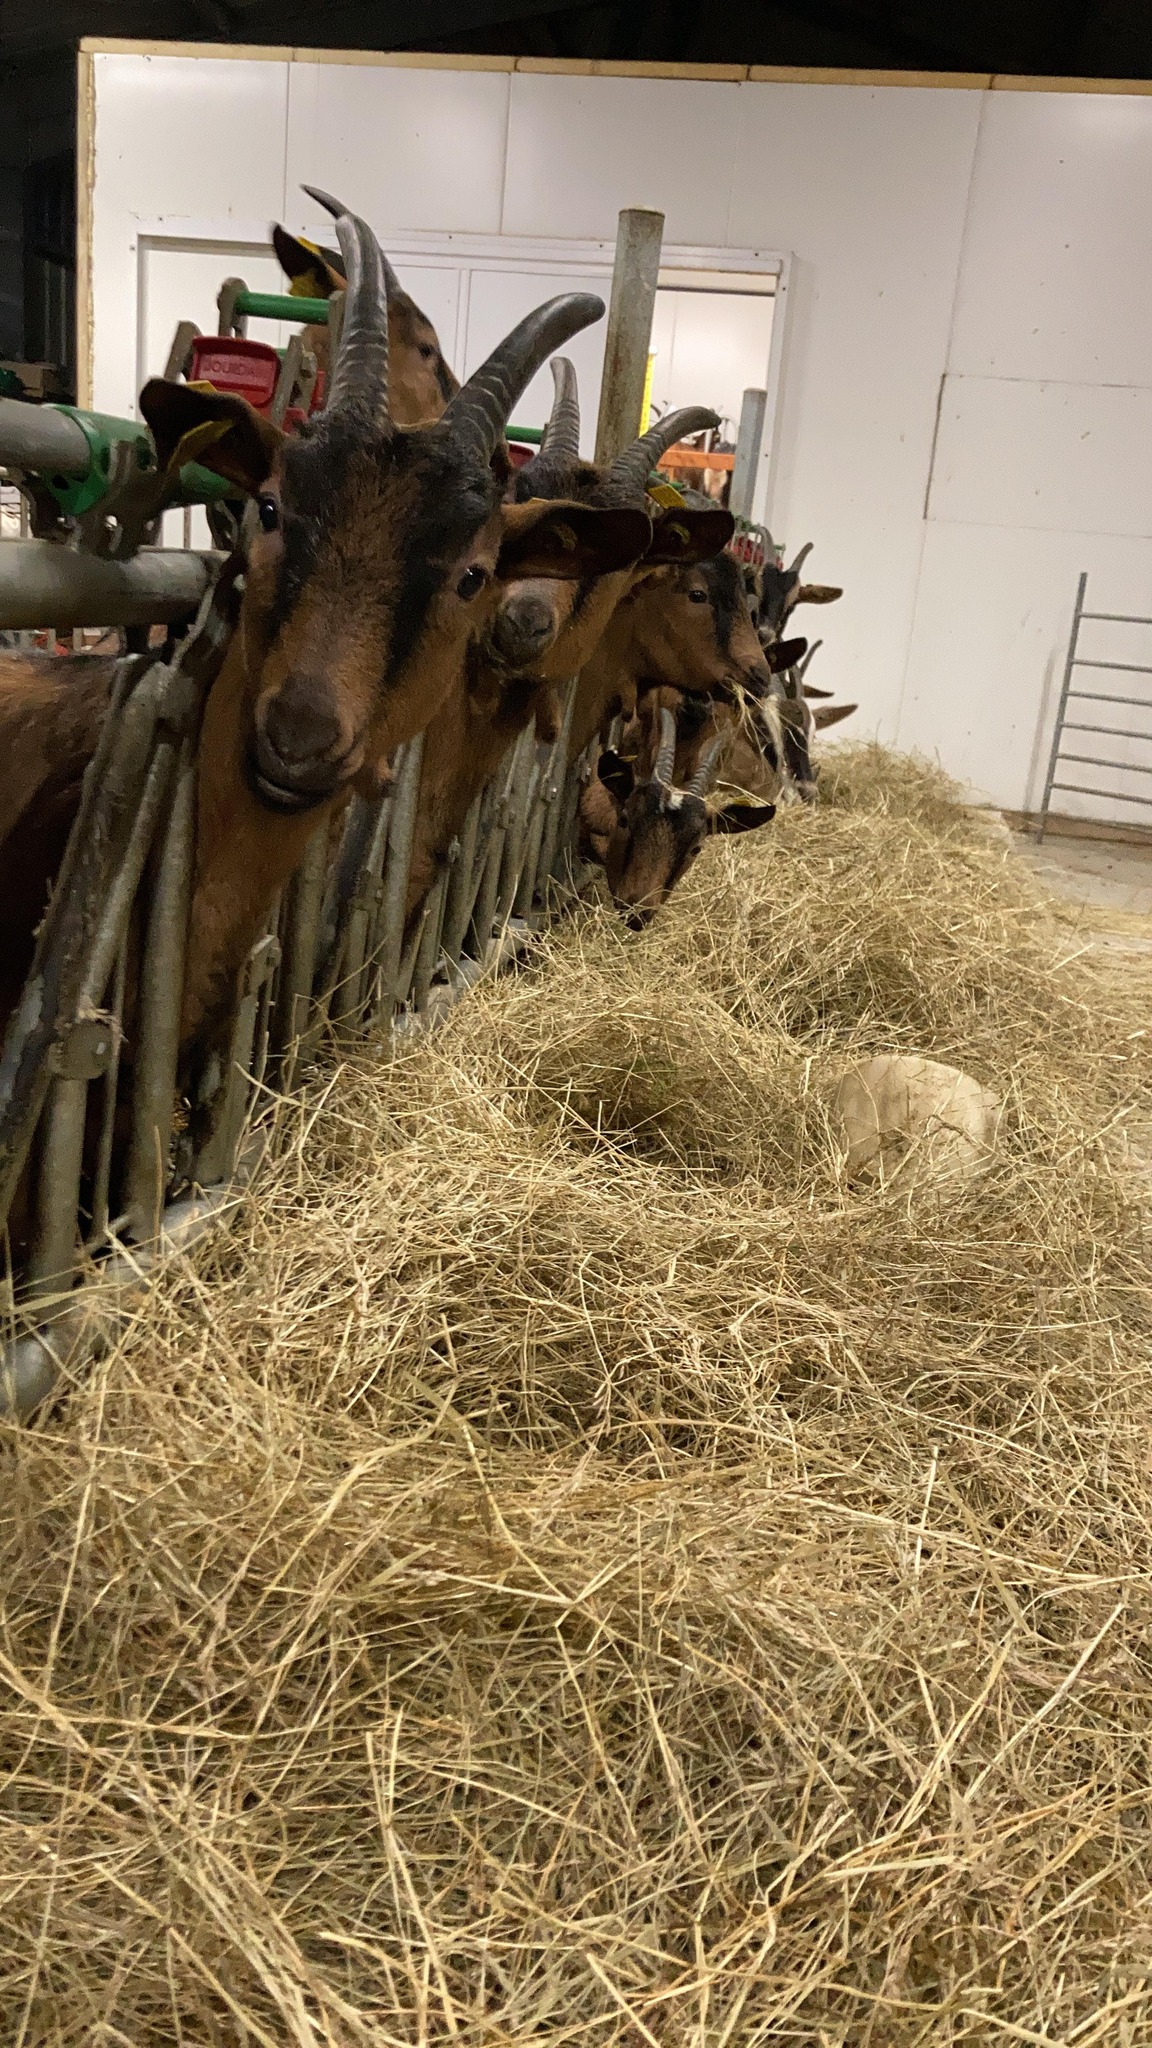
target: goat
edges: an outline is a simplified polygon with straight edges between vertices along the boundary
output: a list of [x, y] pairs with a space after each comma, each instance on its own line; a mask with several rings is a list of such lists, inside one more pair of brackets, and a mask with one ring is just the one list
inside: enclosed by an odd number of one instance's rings
[[[384, 260], [388, 299], [389, 377], [389, 407], [394, 424], [407, 427], [439, 418], [460, 387], [444, 356], [434, 326], [403, 288], [386, 256]], [[273, 246], [295, 296], [325, 299], [346, 288], [346, 272], [342, 255], [294, 236], [279, 224], [272, 225]], [[326, 375], [330, 369], [328, 325], [305, 325], [302, 340]]]
[[801, 570], [814, 544], [810, 542], [802, 547], [788, 568], [768, 559], [760, 567], [746, 566], [745, 577], [751, 613], [757, 630], [764, 644], [779, 639], [790, 613], [800, 603], [828, 604], [837, 601], [844, 592], [837, 586], [801, 583]]
[[[718, 806], [709, 804], [729, 734], [712, 726], [707, 745], [697, 750], [690, 775], [677, 775], [678, 728], [676, 715], [665, 699], [677, 693], [653, 691], [647, 694], [637, 715], [639, 740], [634, 761], [614, 751], [604, 752], [582, 795], [580, 809], [582, 852], [604, 866], [610, 892], [632, 930], [644, 929], [700, 852], [709, 834], [741, 832], [767, 824], [775, 816], [775, 804], [741, 799]], [[698, 731], [705, 732], [716, 708], [698, 698]]]
[[334, 216], [348, 284], [340, 353], [332, 372], [326, 408], [290, 438], [240, 399], [152, 379], [140, 398], [162, 466], [179, 461], [182, 442], [210, 425], [217, 433], [201, 457], [253, 500], [238, 628], [206, 707], [200, 751], [196, 868], [181, 1033], [184, 1047], [213, 1034], [228, 1012], [238, 969], [310, 839], [352, 789], [378, 786], [378, 764], [431, 721], [488, 626], [507, 578], [529, 575], [581, 576], [600, 564], [596, 526], [579, 503], [503, 504], [491, 460], [514, 402], [551, 350], [604, 312], [601, 300], [578, 293], [555, 299], [525, 318], [453, 398], [438, 423], [400, 429], [389, 411], [388, 266], [372, 230], [327, 195], [312, 193]]
[[513, 487], [518, 504], [556, 499], [580, 501], [604, 537], [601, 564], [579, 579], [527, 578], [509, 582], [484, 639], [426, 732], [420, 797], [407, 898], [408, 928], [443, 865], [474, 797], [494, 772], [512, 740], [535, 717], [540, 738], [555, 738], [558, 720], [556, 688], [584, 666], [618, 605], [636, 581], [666, 559], [681, 560], [694, 549], [714, 550], [732, 529], [726, 513], [672, 517], [648, 498], [645, 487], [652, 465], [686, 420], [714, 418], [702, 409], [686, 409], [633, 444], [604, 473], [579, 460], [579, 402], [573, 366], [562, 357], [553, 363], [555, 398], [538, 456], [517, 473]]

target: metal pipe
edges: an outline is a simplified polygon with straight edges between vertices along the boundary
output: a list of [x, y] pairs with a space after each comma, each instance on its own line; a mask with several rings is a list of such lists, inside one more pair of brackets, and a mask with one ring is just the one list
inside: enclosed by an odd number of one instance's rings
[[1072, 625], [1054, 726], [1049, 759], [1038, 821], [1037, 841], [1042, 842], [1045, 835], [1047, 815], [1057, 768], [1064, 720], [1076, 662], [1076, 653], [1087, 583], [1087, 572], [1081, 572], [1078, 581]]
[[519, 737], [514, 754], [509, 790], [508, 825], [504, 843], [495, 915], [496, 935], [501, 936], [511, 915], [520, 877], [528, 819], [535, 783], [538, 779], [533, 758], [534, 748], [534, 730], [529, 725]]
[[88, 1242], [93, 1249], [102, 1245], [108, 1235], [109, 1221], [109, 1196], [115, 1132], [128, 947], [126, 941], [121, 947], [113, 977], [113, 990], [110, 1010], [112, 1019], [113, 1039], [109, 1061], [103, 1079], [103, 1103], [94, 1174], [91, 1224]]
[[456, 857], [449, 871], [446, 892], [441, 948], [452, 973], [456, 969], [474, 904], [477, 879], [475, 872], [477, 840], [484, 795], [482, 790], [471, 804], [462, 829]]
[[0, 467], [68, 478], [87, 477], [92, 463], [92, 450], [87, 437], [75, 419], [67, 412], [14, 399], [0, 399]]
[[300, 1043], [307, 1027], [328, 862], [328, 824], [326, 819], [310, 838], [289, 890], [283, 929], [281, 969], [273, 1032], [274, 1047], [282, 1056], [281, 1086], [286, 1093], [293, 1085]]
[[174, 743], [164, 738], [156, 745], [124, 855], [111, 881], [94, 937], [90, 957], [81, 985], [76, 1011], [81, 1015], [99, 1004], [128, 923], [130, 911], [163, 807], [167, 799], [178, 752]]
[[380, 914], [371, 952], [377, 961], [378, 1008], [390, 1019], [396, 999], [406, 917], [406, 901], [422, 771], [424, 740], [423, 732], [406, 745], [403, 765], [395, 782]]
[[156, 1232], [166, 1188], [177, 1070], [181, 1001], [194, 859], [196, 763], [192, 741], [186, 738], [180, 749], [171, 808], [159, 858], [141, 958], [139, 995], [134, 1036], [137, 1050], [132, 1073], [132, 1131], [123, 1189], [129, 1236], [136, 1242], [151, 1238]]
[[82, 987], [90, 967], [95, 925], [103, 908], [107, 888], [128, 843], [140, 790], [147, 774], [166, 671], [133, 658], [122, 664], [94, 756], [85, 774], [79, 810], [40, 930], [29, 975], [0, 1052], [0, 1221], [6, 1216], [51, 1079], [51, 1056], [62, 1021], [76, 1016]]
[[630, 208], [620, 212], [607, 327], [595, 451], [596, 465], [608, 465], [641, 431], [641, 418], [664, 225], [664, 213], [648, 208]]
[[566, 768], [579, 681], [579, 677], [572, 677], [566, 693], [561, 727], [548, 768], [544, 800], [547, 805], [547, 815], [540, 848], [535, 888], [546, 908], [548, 888], [558, 843], [566, 782]]
[[762, 447], [767, 404], [767, 389], [751, 387], [744, 390], [736, 443], [734, 463], [727, 505], [734, 516], [751, 521], [759, 463]]
[[430, 987], [440, 956], [445, 910], [448, 870], [444, 869], [437, 878], [430, 893], [424, 925], [414, 967], [411, 994], [413, 1008], [419, 1013], [427, 1008]]
[[192, 619], [223, 556], [180, 549], [147, 549], [126, 560], [107, 560], [48, 540], [6, 541], [0, 549], [0, 630], [15, 630], [39, 626], [51, 618], [58, 630], [87, 626], [152, 625]]

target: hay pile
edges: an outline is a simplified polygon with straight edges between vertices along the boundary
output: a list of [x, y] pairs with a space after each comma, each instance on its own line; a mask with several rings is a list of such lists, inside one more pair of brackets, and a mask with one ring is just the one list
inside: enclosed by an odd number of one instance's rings
[[[1147, 1184], [1126, 1160], [1124, 1128], [1152, 1107], [1143, 965], [1087, 954], [1073, 914], [1048, 907], [920, 767], [854, 749], [827, 776], [832, 802], [711, 850], [662, 922], [637, 941], [599, 913], [557, 932], [532, 970], [481, 991], [393, 1069], [346, 1064], [285, 1118], [294, 1139], [235, 1231], [168, 1276], [122, 1347], [45, 1423], [4, 1443], [0, 1668], [0, 2032], [18, 2048], [557, 2043], [694, 2044], [1134, 2043], [1152, 2038], [1152, 1500]], [[898, 1049], [954, 1062], [1008, 1098], [992, 1170], [943, 1202], [845, 1183], [825, 1122], [823, 1085], [849, 1055]]]

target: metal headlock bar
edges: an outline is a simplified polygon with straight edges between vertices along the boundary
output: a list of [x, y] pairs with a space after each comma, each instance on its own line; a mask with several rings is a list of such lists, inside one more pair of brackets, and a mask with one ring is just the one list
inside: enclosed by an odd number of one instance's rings
[[1077, 688], [1076, 674], [1081, 668], [1152, 676], [1152, 664], [1090, 657], [1079, 653], [1081, 627], [1086, 621], [1152, 628], [1152, 617], [1086, 610], [1087, 571], [1079, 575], [1071, 629], [1042, 799], [1037, 821], [1037, 839], [1044, 840], [1053, 792], [1059, 790], [1152, 809], [1152, 796], [1113, 787], [1090, 786], [1059, 779], [1063, 763], [1092, 766], [1129, 775], [1152, 776], [1152, 758], [1121, 761], [1112, 756], [1069, 751], [1063, 744], [1067, 733], [1087, 733], [1102, 741], [1121, 739], [1136, 741], [1152, 749], [1152, 721], [1146, 730], [1068, 718], [1070, 703], [1088, 702], [1138, 708], [1152, 716], [1152, 685], [1146, 697]]
[[[349, 797], [338, 838], [326, 819], [252, 948], [239, 978], [225, 1052], [208, 1057], [177, 1101], [181, 1014], [195, 855], [196, 784], [201, 713], [233, 632], [242, 567], [239, 556], [155, 548], [158, 515], [173, 504], [216, 503], [229, 487], [194, 463], [161, 478], [150, 436], [138, 422], [0, 399], [0, 466], [19, 486], [34, 538], [0, 543], [0, 626], [194, 624], [167, 660], [154, 651], [122, 660], [21, 996], [0, 1049], [0, 1236], [24, 1248], [19, 1275], [8, 1272], [8, 1343], [0, 1349], [0, 1414], [26, 1416], [50, 1395], [61, 1374], [117, 1335], [160, 1258], [191, 1245], [236, 1203], [270, 1130], [265, 1111], [299, 1082], [327, 1032], [338, 1040], [417, 1029], [487, 973], [524, 950], [545, 920], [575, 899], [588, 876], [575, 850], [577, 806], [592, 752], [568, 763], [577, 679], [568, 686], [558, 738], [541, 744], [529, 724], [474, 801], [423, 904], [411, 905], [409, 881], [420, 810], [424, 735], [398, 750], [379, 798]], [[600, 432], [625, 441], [635, 433], [659, 254], [660, 216], [623, 215], [613, 290], [613, 356]], [[253, 293], [235, 278], [220, 292], [220, 335], [243, 331], [249, 315], [340, 326], [344, 295], [314, 302]], [[302, 391], [300, 351], [287, 351], [275, 403]], [[197, 331], [183, 322], [173, 345], [169, 374], [178, 376]]]
[[[226, 647], [227, 593], [215, 590], [173, 664], [138, 659], [124, 663], [25, 990], [0, 1059], [0, 1220], [19, 1195], [30, 1235], [23, 1291], [14, 1308], [19, 1334], [0, 1355], [0, 1412], [25, 1414], [45, 1398], [66, 1362], [90, 1347], [107, 1325], [109, 1274], [120, 1301], [179, 1226], [183, 1243], [197, 1216], [205, 1229], [223, 1206], [254, 1116], [296, 1085], [328, 1030], [341, 1038], [410, 1031], [458, 998], [478, 977], [522, 951], [574, 883], [575, 857], [568, 844], [585, 765], [565, 765], [577, 683], [569, 685], [559, 737], [541, 746], [526, 727], [472, 807], [447, 862], [416, 916], [405, 916], [423, 761], [423, 735], [399, 751], [389, 789], [373, 803], [351, 799], [339, 842], [331, 856], [328, 824], [318, 830], [284, 899], [250, 954], [240, 983], [225, 1071], [203, 1074], [194, 1108], [208, 1108], [208, 1128], [191, 1154], [176, 1102], [179, 1014], [194, 852], [195, 737], [203, 700]], [[131, 1067], [122, 1057], [128, 955], [136, 962]]]

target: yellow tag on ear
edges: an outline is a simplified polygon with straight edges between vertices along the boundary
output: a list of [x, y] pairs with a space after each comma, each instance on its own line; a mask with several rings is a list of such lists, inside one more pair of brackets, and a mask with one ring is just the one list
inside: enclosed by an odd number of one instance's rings
[[202, 393], [215, 395], [217, 387], [208, 379], [188, 380], [185, 388]]
[[177, 444], [167, 466], [166, 474], [176, 474], [187, 463], [197, 461], [206, 450], [220, 441], [229, 430], [232, 423], [227, 420], [209, 420], [191, 429], [183, 435]]
[[687, 546], [691, 539], [690, 531], [682, 524], [673, 521], [663, 523], [661, 530], [661, 535], [673, 538]]
[[327, 274], [318, 269], [313, 269], [298, 274], [290, 280], [288, 295], [306, 298], [326, 297], [330, 295], [331, 282]]
[[681, 494], [671, 484], [661, 484], [648, 487], [647, 495], [660, 505], [667, 507], [682, 508], [684, 502]]

